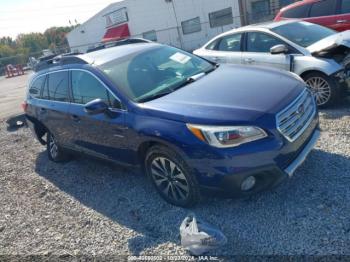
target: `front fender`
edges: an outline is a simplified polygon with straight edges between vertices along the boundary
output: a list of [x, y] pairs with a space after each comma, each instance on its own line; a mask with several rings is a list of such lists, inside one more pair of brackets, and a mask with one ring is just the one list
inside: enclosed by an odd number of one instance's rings
[[330, 76], [344, 69], [344, 67], [335, 61], [331, 59], [318, 58], [314, 57], [304, 56], [297, 56], [299, 57], [295, 57], [294, 63], [294, 73], [301, 75], [307, 72], [312, 71], [318, 71]]

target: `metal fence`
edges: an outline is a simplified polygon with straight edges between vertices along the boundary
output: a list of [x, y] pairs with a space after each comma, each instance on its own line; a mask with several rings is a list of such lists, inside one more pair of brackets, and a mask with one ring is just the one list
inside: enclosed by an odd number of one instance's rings
[[[271, 9], [264, 11], [251, 13], [247, 12], [239, 16], [232, 17], [232, 23], [220, 26], [213, 27], [209, 21], [202, 22], [196, 25], [196, 29], [201, 28], [197, 31], [188, 33], [188, 30], [184, 30], [183, 25], [175, 27], [170, 27], [152, 31], [151, 35], [153, 40], [189, 51], [193, 51], [194, 49], [198, 48], [217, 35], [245, 24], [251, 24], [268, 21], [273, 19], [279, 9]], [[19, 54], [9, 57], [0, 57], [0, 75], [4, 75], [5, 71], [5, 66], [12, 61], [21, 60], [26, 56], [26, 60], [30, 57], [38, 58], [38, 57], [42, 56], [42, 50], [28, 55], [23, 54]], [[74, 52], [82, 49], [86, 50], [91, 47], [95, 47], [104, 43], [98, 41], [96, 42], [73, 46], [61, 46], [57, 47], [52, 50], [57, 55], [69, 52]], [[130, 37], [144, 38], [148, 36], [144, 34], [135, 34]], [[157, 39], [153, 39], [155, 35]]]

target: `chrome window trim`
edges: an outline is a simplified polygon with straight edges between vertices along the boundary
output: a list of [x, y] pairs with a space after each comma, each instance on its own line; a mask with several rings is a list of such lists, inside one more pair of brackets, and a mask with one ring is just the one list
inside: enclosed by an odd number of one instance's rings
[[[280, 134], [290, 142], [295, 142], [304, 132], [310, 125], [314, 118], [317, 112], [317, 106], [314, 97], [306, 87], [305, 90], [292, 102], [287, 107], [283, 109], [278, 113], [276, 115], [275, 119], [276, 123], [276, 127]], [[294, 106], [296, 105], [296, 104], [300, 99], [300, 98], [304, 96], [307, 91], [311, 96], [312, 98], [313, 109], [312, 113], [309, 119], [305, 124], [303, 127], [292, 139], [285, 135], [284, 134], [281, 129], [279, 125], [279, 121], [278, 120], [280, 115], [281, 115], [289, 110]]]
[[[67, 71], [68, 73], [71, 71], [82, 71], [88, 73], [94, 77], [98, 81], [108, 90], [111, 95], [123, 105], [122, 101], [111, 91], [105, 83], [94, 74], [91, 72], [87, 70], [83, 69], [58, 69], [60, 70], [55, 70], [42, 74], [35, 76], [31, 81], [29, 85], [29, 89], [30, 87], [34, 81], [40, 77], [45, 77], [50, 74], [59, 72], [63, 72]], [[84, 107], [84, 104], [82, 104], [71, 102], [66, 102], [51, 100], [40, 98], [31, 98], [33, 99], [55, 103], [66, 104], [80, 105], [80, 106]], [[125, 112], [129, 111], [126, 109], [120, 108], [115, 108], [109, 107], [109, 110], [116, 112]]]

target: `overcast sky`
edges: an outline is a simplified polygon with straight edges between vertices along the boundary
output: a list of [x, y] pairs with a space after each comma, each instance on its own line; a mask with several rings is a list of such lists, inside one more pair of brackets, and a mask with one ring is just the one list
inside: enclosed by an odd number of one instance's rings
[[10, 36], [14, 38], [20, 33], [39, 32], [43, 32], [48, 28], [54, 26], [69, 26], [69, 19], [73, 24], [76, 19], [80, 23], [85, 21], [109, 4], [121, 0], [0, 0], [0, 37], [5, 36]]

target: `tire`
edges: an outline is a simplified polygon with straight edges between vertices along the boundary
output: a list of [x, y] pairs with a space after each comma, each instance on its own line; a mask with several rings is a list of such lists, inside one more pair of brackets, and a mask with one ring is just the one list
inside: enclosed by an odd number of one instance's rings
[[328, 107], [335, 104], [338, 100], [339, 100], [341, 91], [339, 87], [337, 82], [331, 77], [319, 72], [314, 72], [308, 74], [304, 76], [304, 80], [309, 87], [311, 91], [315, 94], [317, 103], [318, 106], [324, 108]]
[[47, 151], [49, 160], [50, 160], [57, 163], [65, 162], [69, 160], [69, 156], [62, 148], [62, 147], [57, 144], [56, 140], [52, 134], [52, 133], [48, 131], [47, 134]]
[[200, 200], [200, 192], [198, 183], [191, 170], [180, 156], [168, 148], [163, 146], [154, 146], [147, 152], [145, 160], [145, 168], [147, 175], [158, 192], [164, 200], [173, 205], [183, 207], [190, 207], [196, 205]]

